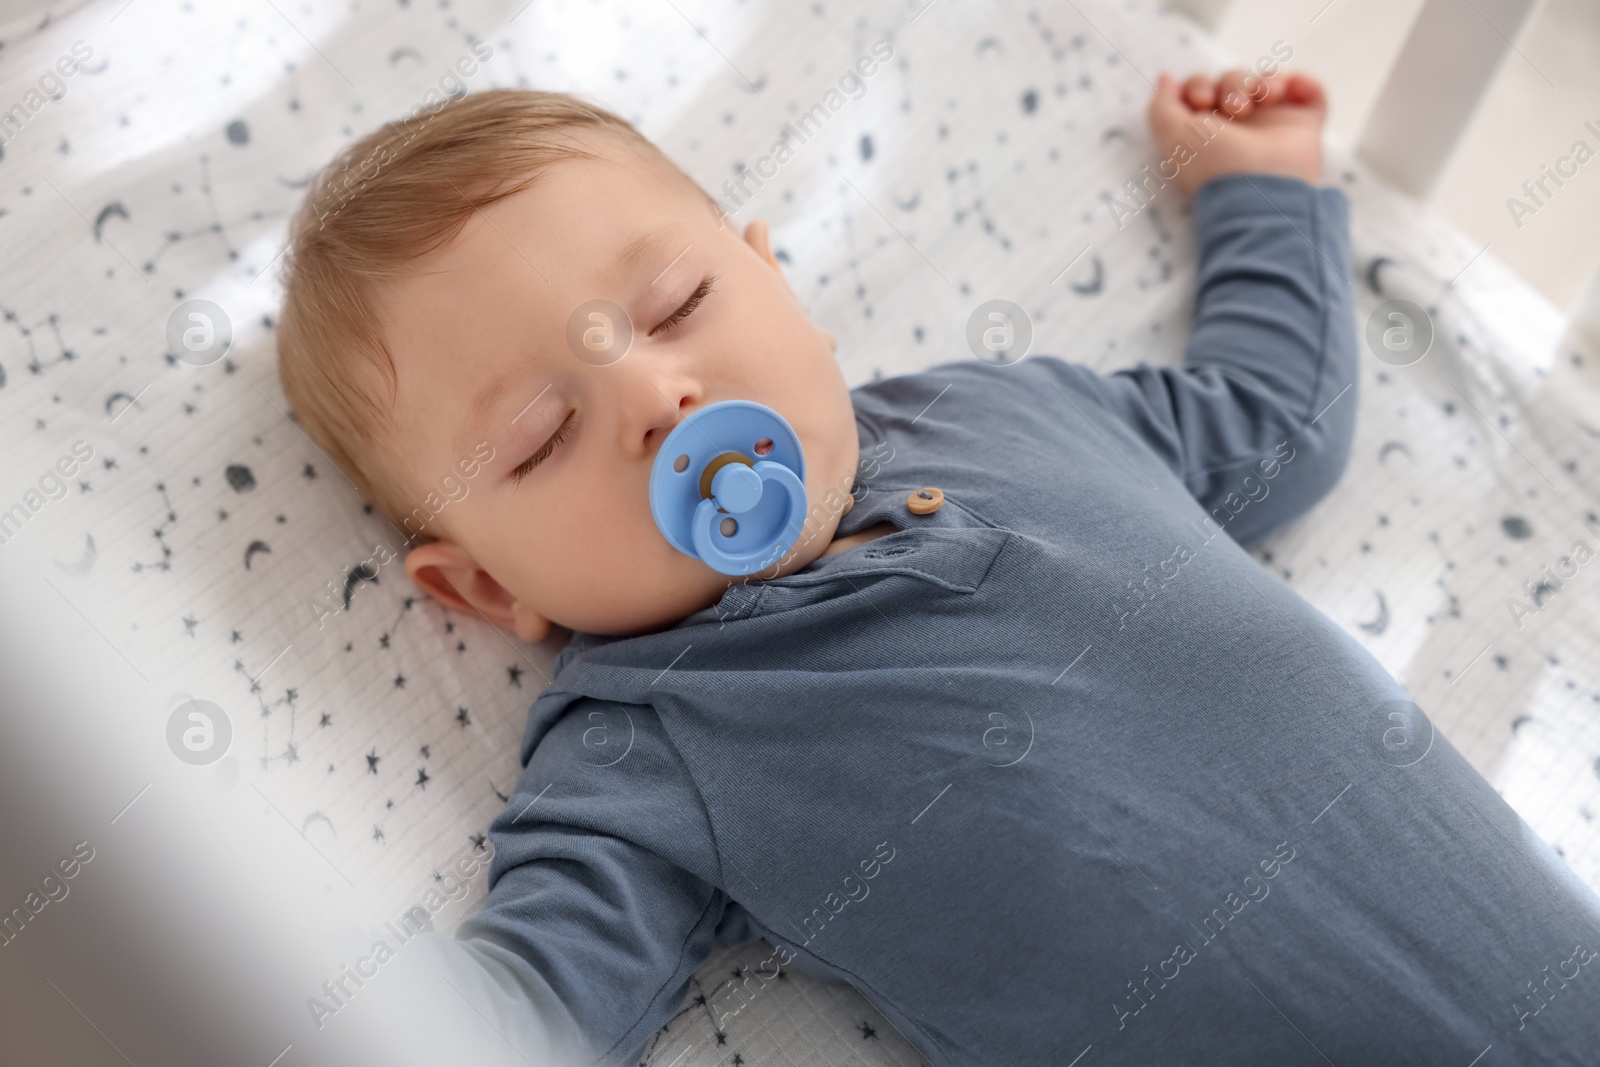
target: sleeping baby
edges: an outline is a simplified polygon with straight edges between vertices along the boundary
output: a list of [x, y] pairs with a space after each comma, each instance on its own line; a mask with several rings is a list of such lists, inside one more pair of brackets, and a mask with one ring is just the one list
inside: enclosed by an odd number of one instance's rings
[[[1600, 902], [1518, 818], [1361, 645], [1260, 567], [1243, 549], [1302, 517], [1341, 477], [1356, 423], [1358, 374], [1346, 200], [1318, 184], [1324, 94], [1306, 75], [1161, 78], [1148, 110], [1167, 198], [1192, 197], [1199, 261], [1192, 332], [1181, 367], [1136, 366], [1104, 375], [1051, 356], [954, 362], [848, 389], [828, 333], [810, 320], [786, 281], [762, 221], [737, 230], [696, 183], [619, 117], [561, 94], [496, 89], [359, 141], [319, 178], [293, 229], [280, 334], [282, 382], [301, 424], [384, 514], [414, 533], [405, 570], [440, 603], [535, 641], [573, 632], [527, 722], [518, 790], [491, 828], [494, 852], [487, 903], [436, 949], [451, 980], [530, 1062], [630, 1063], [678, 1009], [715, 940], [767, 942], [765, 961], [720, 983], [706, 1003], [719, 1031], [798, 970], [857, 987], [931, 1064], [1423, 1064], [1594, 1063], [1600, 1035]], [[471, 492], [435, 509], [429, 488], [471, 460]]]

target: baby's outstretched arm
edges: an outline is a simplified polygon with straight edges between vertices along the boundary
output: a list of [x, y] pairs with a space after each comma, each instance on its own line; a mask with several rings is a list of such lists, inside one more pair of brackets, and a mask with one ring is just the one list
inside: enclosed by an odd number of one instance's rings
[[[481, 909], [462, 923], [454, 939], [434, 937], [430, 947], [431, 964], [519, 1053], [518, 1061], [544, 1067], [623, 1067], [637, 1062], [648, 1040], [683, 1004], [691, 976], [709, 954], [728, 898], [711, 882], [720, 878], [712, 834], [691, 779], [654, 711], [646, 707], [585, 698], [571, 703], [551, 721], [541, 718], [525, 740], [527, 768], [508, 806], [488, 827], [493, 847], [489, 897]], [[589, 732], [608, 723], [631, 738], [625, 758], [603, 767], [587, 761]], [[706, 1005], [718, 1022], [744, 1004], [734, 985]], [[683, 841], [703, 842], [697, 875], [664, 858], [665, 854], [686, 855]], [[627, 840], [596, 827], [637, 826]]]
[[[1152, 129], [1163, 157], [1162, 177], [1193, 190], [1198, 260], [1194, 318], [1182, 368], [1141, 365], [1104, 376], [1049, 357], [1021, 361], [1011, 378], [1035, 395], [1050, 395], [1048, 383], [1026, 383], [1035, 375], [1050, 377], [1062, 391], [1090, 394], [1181, 479], [1198, 502], [1242, 545], [1257, 541], [1305, 512], [1336, 484], [1348, 458], [1356, 411], [1357, 355], [1346, 200], [1338, 190], [1313, 187], [1320, 169], [1321, 89], [1310, 78], [1256, 79], [1257, 100], [1234, 98], [1243, 76], [1178, 81], [1163, 75], [1150, 108]], [[1217, 99], [1232, 99], [1237, 115], [1209, 109]]]

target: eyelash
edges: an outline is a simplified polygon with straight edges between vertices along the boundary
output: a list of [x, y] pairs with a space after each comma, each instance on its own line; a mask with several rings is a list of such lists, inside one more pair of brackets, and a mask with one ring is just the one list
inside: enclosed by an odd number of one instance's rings
[[[551, 456], [559, 445], [571, 435], [576, 421], [576, 414], [570, 414], [543, 446], [511, 472], [512, 483], [516, 486], [537, 467]], [[649, 332], [649, 336], [669, 330], [690, 316], [714, 290], [715, 276], [707, 276], [683, 304]]]
[[717, 276], [707, 276], [684, 303], [649, 332], [646, 336], [655, 336], [657, 333], [667, 331], [685, 319], [697, 309], [707, 296], [714, 292], [713, 283], [717, 280]]
[[574, 412], [568, 416], [543, 446], [511, 472], [512, 483], [516, 485], [536, 467], [549, 458], [560, 444], [569, 437], [576, 422], [576, 416]]

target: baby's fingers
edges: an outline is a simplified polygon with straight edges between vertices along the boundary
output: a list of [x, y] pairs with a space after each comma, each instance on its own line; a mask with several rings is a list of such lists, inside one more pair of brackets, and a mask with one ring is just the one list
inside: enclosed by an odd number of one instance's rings
[[1155, 92], [1151, 99], [1148, 110], [1148, 120], [1158, 139], [1165, 141], [1191, 117], [1191, 113], [1180, 93], [1179, 83], [1164, 71], [1159, 77]]
[[1257, 106], [1264, 108], [1274, 106], [1286, 101], [1288, 97], [1288, 90], [1287, 79], [1282, 76], [1264, 76], [1259, 80], [1262, 84], [1256, 87], [1253, 98]]
[[1216, 89], [1213, 80], [1201, 74], [1194, 74], [1183, 85], [1183, 99], [1193, 109], [1199, 111], [1211, 111], [1216, 105]]
[[1285, 88], [1285, 96], [1288, 102], [1322, 112], [1326, 111], [1326, 99], [1322, 85], [1316, 78], [1297, 72], [1288, 78]]
[[1264, 96], [1262, 79], [1247, 71], [1235, 69], [1225, 73], [1217, 83], [1222, 109], [1235, 118], [1247, 118]]

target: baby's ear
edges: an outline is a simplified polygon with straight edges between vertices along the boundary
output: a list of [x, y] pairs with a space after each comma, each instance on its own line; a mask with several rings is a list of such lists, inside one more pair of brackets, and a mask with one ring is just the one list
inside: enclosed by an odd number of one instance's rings
[[539, 642], [549, 633], [550, 621], [516, 598], [474, 560], [464, 549], [450, 541], [439, 540], [413, 548], [406, 557], [405, 566], [407, 573], [419, 587], [453, 611], [481, 617], [495, 625], [512, 631], [529, 644]]
[[781, 268], [771, 248], [769, 230], [765, 220], [757, 219], [748, 224], [745, 230], [744, 239], [772, 268], [781, 272]]

